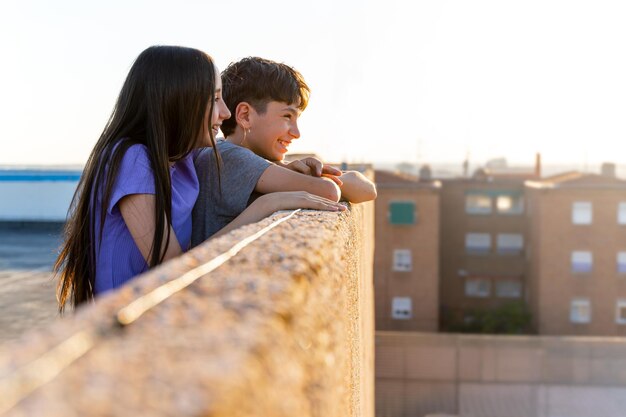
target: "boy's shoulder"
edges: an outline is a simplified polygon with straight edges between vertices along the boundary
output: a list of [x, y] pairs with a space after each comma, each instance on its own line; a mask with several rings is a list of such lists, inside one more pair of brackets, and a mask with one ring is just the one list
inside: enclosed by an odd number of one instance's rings
[[[248, 169], [257, 167], [263, 170], [268, 167], [272, 163], [246, 148], [224, 140], [220, 140], [215, 144], [222, 163], [222, 169], [227, 172], [238, 172], [244, 166]], [[211, 169], [216, 165], [214, 148], [208, 147], [200, 150], [194, 161], [196, 169]]]
[[[228, 155], [232, 155], [245, 156], [253, 158], [259, 158], [263, 159], [250, 150], [246, 148], [225, 140], [224, 139], [220, 139], [216, 142], [216, 146], [220, 156]], [[212, 147], [205, 147], [200, 150], [197, 158], [213, 158], [215, 154]]]

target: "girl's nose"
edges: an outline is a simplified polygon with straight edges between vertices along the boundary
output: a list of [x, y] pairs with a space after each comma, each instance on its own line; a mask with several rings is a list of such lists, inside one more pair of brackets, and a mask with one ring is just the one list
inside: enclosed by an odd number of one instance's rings
[[221, 111], [220, 112], [220, 116], [222, 120], [228, 119], [231, 117], [231, 113], [225, 103], [221, 103], [222, 107]]

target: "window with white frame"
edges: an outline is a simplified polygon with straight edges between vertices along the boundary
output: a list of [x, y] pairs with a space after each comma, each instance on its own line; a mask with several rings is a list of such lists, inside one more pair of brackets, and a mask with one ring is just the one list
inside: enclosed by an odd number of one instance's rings
[[466, 252], [472, 254], [485, 254], [490, 252], [491, 248], [491, 235], [487, 233], [467, 233], [465, 238], [465, 242]]
[[620, 274], [626, 274], [626, 251], [621, 251], [617, 253], [617, 272]]
[[587, 225], [592, 224], [593, 213], [592, 212], [592, 202], [574, 202], [572, 206], [572, 220], [573, 224], [582, 225]]
[[626, 225], [626, 202], [620, 202], [618, 205], [618, 209], [617, 218], [618, 224], [622, 225]]
[[471, 214], [490, 214], [492, 211], [492, 200], [489, 194], [474, 193], [466, 194], [465, 203], [465, 209], [466, 213]]
[[412, 318], [412, 301], [410, 297], [393, 297], [392, 302], [392, 318], [400, 320], [408, 320]]
[[591, 323], [591, 304], [589, 299], [583, 298], [578, 298], [571, 301], [570, 310], [570, 321], [573, 323]]
[[593, 267], [593, 259], [591, 251], [573, 251], [571, 255], [571, 271], [574, 273], [588, 273], [592, 271]]
[[496, 296], [500, 298], [521, 298], [522, 294], [522, 285], [520, 281], [514, 280], [497, 280], [496, 283]]
[[496, 207], [498, 214], [522, 214], [524, 210], [524, 200], [522, 195], [499, 195], [496, 200]]
[[407, 272], [412, 270], [412, 260], [411, 251], [407, 249], [397, 249], [393, 251], [393, 271]]
[[619, 324], [626, 324], [626, 299], [619, 299], [616, 304], [616, 323]]
[[497, 252], [500, 254], [518, 254], [522, 252], [524, 245], [523, 235], [519, 234], [507, 233], [501, 233], [497, 235]]
[[485, 298], [490, 296], [491, 292], [491, 283], [489, 279], [485, 278], [468, 278], [465, 282], [465, 294], [467, 297], [478, 298]]

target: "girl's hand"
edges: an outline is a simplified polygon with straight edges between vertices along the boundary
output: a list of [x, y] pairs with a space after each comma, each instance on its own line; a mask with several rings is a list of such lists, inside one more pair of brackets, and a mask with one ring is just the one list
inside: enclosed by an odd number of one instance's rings
[[276, 192], [265, 194], [258, 198], [230, 223], [215, 234], [211, 238], [219, 237], [241, 226], [259, 221], [280, 210], [285, 210], [302, 208], [338, 212], [344, 211], [348, 208], [342, 204], [318, 196], [304, 191], [292, 191], [290, 192]]
[[304, 191], [294, 191], [292, 192], [277, 192], [266, 194], [258, 198], [253, 204], [257, 203], [265, 208], [266, 216], [280, 210], [299, 209], [297, 208], [330, 211], [345, 211], [347, 206]]

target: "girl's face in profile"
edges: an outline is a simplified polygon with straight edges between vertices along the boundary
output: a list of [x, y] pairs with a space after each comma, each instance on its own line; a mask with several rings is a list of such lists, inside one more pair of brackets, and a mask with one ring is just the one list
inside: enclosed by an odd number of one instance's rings
[[209, 129], [211, 129], [214, 138], [216, 137], [223, 121], [224, 120], [230, 118], [231, 114], [222, 98], [222, 86], [220, 73], [217, 67], [215, 67], [216, 76], [215, 85], [215, 101], [213, 104], [213, 112], [209, 115], [211, 107], [211, 102], [207, 103], [207, 107], [203, 121], [202, 132], [202, 137], [200, 143], [204, 146], [211, 146], [210, 134]]

